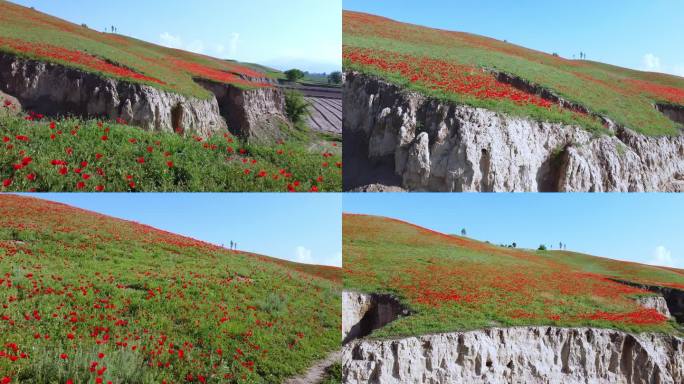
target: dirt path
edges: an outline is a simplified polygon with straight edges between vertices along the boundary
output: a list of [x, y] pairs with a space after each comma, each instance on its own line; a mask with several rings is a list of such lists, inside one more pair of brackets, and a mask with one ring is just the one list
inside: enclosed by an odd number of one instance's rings
[[337, 362], [341, 362], [342, 352], [340, 351], [335, 351], [330, 354], [324, 359], [317, 362], [304, 373], [300, 375], [291, 378], [285, 381], [284, 384], [313, 384], [320, 383], [325, 377], [327, 368]]

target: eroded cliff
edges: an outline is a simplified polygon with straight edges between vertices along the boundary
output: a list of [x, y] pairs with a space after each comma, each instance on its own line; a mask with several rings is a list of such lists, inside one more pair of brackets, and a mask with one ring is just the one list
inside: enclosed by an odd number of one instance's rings
[[[343, 349], [343, 382], [348, 384], [375, 383], [530, 383], [608, 383], [651, 384], [682, 383], [684, 379], [684, 339], [676, 336], [652, 333], [632, 334], [615, 330], [591, 328], [564, 328], [545, 326], [494, 328], [473, 331], [426, 335], [389, 340], [366, 339], [359, 330], [369, 318], [377, 318], [377, 308], [382, 305], [377, 295], [354, 292], [343, 292], [343, 337], [347, 343]], [[668, 307], [663, 296], [649, 296], [638, 300], [644, 307], [656, 309], [669, 316]], [[400, 314], [395, 311], [392, 321]], [[377, 328], [385, 324], [375, 323]]]
[[50, 116], [72, 115], [90, 118], [122, 119], [131, 124], [149, 130], [184, 133], [189, 132], [204, 137], [230, 128], [233, 133], [245, 138], [280, 139], [279, 124], [286, 123], [282, 91], [273, 87], [243, 89], [227, 84], [215, 84], [210, 90], [214, 95], [205, 99], [185, 96], [147, 85], [127, 82], [52, 63], [23, 58], [0, 52], [0, 90], [17, 98], [25, 109]]
[[642, 135], [625, 128], [611, 125], [614, 135], [596, 136], [581, 127], [535, 121], [528, 119], [503, 115], [489, 110], [442, 102], [403, 89], [378, 78], [349, 71], [345, 76], [344, 91], [343, 129], [346, 141], [354, 141], [355, 146], [345, 145], [345, 164], [356, 170], [345, 177], [345, 190], [375, 183], [387, 184], [396, 183], [405, 189], [422, 191], [684, 191], [684, 136], [666, 137], [651, 137]]
[[632, 384], [679, 383], [684, 382], [684, 338], [655, 334], [636, 335], [613, 330], [589, 328], [515, 327], [419, 336], [395, 340], [355, 340], [344, 347], [343, 383], [361, 383], [543, 383], [628, 383]]

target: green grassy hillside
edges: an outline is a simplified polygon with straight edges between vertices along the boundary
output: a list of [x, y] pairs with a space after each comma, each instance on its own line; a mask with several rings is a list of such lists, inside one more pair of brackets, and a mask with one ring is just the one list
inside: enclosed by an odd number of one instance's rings
[[0, 0], [0, 50], [33, 58], [50, 61], [129, 81], [143, 83], [186, 95], [207, 99], [211, 94], [192, 80], [194, 76], [247, 88], [270, 86], [263, 81], [278, 74], [260, 66], [219, 59], [184, 51], [160, 46], [118, 34], [106, 33], [91, 29], [86, 26], [77, 25], [4, 0]]
[[538, 251], [500, 247], [466, 238], [443, 234], [393, 219], [360, 215], [343, 215], [344, 287], [351, 290], [392, 293], [414, 312], [375, 331], [373, 337], [389, 337], [485, 328], [495, 326], [538, 325], [573, 326], [590, 326], [638, 332], [649, 331], [681, 333], [680, 325], [654, 311], [636, 304], [635, 297], [654, 295], [647, 291], [614, 282], [611, 277], [634, 282], [683, 289], [684, 285], [684, 271], [624, 262], [568, 252]]
[[174, 134], [144, 131], [136, 127], [96, 120], [65, 119], [61, 120], [38, 119], [35, 115], [23, 116], [1, 115], [6, 106], [0, 107], [0, 191], [89, 191], [93, 192], [132, 191], [266, 191], [295, 192], [339, 191], [341, 187], [341, 143], [334, 141], [299, 139], [294, 138], [271, 145], [249, 144], [227, 132], [214, 135], [208, 139]]
[[149, 227], [34, 198], [0, 194], [0, 378], [12, 383], [84, 383], [88, 382], [139, 383], [275, 383], [302, 371], [339, 346], [341, 274], [339, 268], [303, 265], [225, 249]]
[[[684, 78], [662, 74], [641, 72], [590, 61], [571, 60], [477, 35], [435, 29], [397, 22], [386, 18], [346, 10], [343, 14], [343, 53], [345, 69], [374, 74], [400, 85], [439, 98], [542, 120], [579, 124], [595, 132], [606, 132], [598, 115], [606, 116], [619, 124], [648, 135], [676, 135], [682, 126], [670, 120], [654, 108], [654, 103], [684, 105]], [[487, 69], [508, 73], [551, 91], [565, 99], [584, 107], [587, 111], [559, 107], [536, 95], [530, 94], [498, 81]]]

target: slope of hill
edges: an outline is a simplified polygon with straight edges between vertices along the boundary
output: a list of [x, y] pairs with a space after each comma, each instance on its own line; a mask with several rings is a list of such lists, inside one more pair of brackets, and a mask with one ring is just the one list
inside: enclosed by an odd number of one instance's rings
[[[602, 121], [591, 117], [595, 114], [602, 115], [621, 125], [648, 135], [677, 135], [684, 122], [674, 122], [654, 108], [654, 104], [670, 104], [684, 107], [684, 79], [676, 76], [631, 70], [589, 61], [571, 60], [477, 35], [433, 29], [399, 22], [376, 16], [353, 12], [344, 12], [344, 57], [346, 67], [377, 73], [398, 83], [431, 94], [476, 106], [481, 106], [510, 113], [562, 122], [578, 123], [590, 129], [601, 130]], [[562, 107], [546, 99], [544, 95], [518, 89], [515, 82], [507, 83], [484, 69], [500, 72], [516, 77], [553, 93], [580, 108]]]
[[[343, 58], [347, 80], [345, 84], [345, 133], [363, 135], [366, 148], [349, 156], [372, 158], [375, 162], [391, 155], [395, 158], [389, 169], [403, 177], [403, 187], [414, 190], [584, 190], [649, 190], [678, 189], [671, 184], [681, 184], [684, 159], [678, 150], [684, 146], [681, 133], [684, 123], [684, 79], [669, 75], [636, 71], [589, 61], [570, 60], [477, 35], [440, 30], [398, 22], [374, 15], [345, 11], [343, 15]], [[655, 166], [644, 159], [655, 155]]]
[[656, 331], [674, 333], [680, 331], [676, 324], [655, 311], [642, 308], [634, 298], [642, 296], [654, 296], [651, 292], [621, 284], [610, 279], [620, 279], [643, 284], [684, 289], [684, 271], [624, 262], [567, 252], [539, 251], [505, 248], [465, 238], [442, 234], [395, 220], [369, 216], [345, 215], [343, 223], [345, 273], [344, 278], [345, 288], [365, 292], [384, 292], [396, 294], [415, 314], [393, 322], [375, 333], [376, 337], [397, 336], [482, 328], [490, 326], [540, 325], [609, 327], [629, 331]]
[[[684, 271], [624, 262], [568, 252], [546, 252], [500, 247], [466, 238], [442, 234], [401, 221], [380, 217], [346, 214], [343, 219], [344, 270], [343, 327], [349, 343], [345, 349], [345, 376], [350, 383], [363, 382], [369, 377], [379, 377], [387, 382], [414, 382], [415, 377], [432, 378], [434, 383], [461, 382], [560, 382], [590, 382], [594, 378], [615, 382], [641, 382], [633, 372], [640, 371], [645, 379], [684, 378], [684, 328], [680, 322], [684, 322]], [[634, 359], [630, 366], [615, 367], [616, 362]]]
[[[276, 83], [274, 70], [254, 64], [244, 64], [162, 47], [124, 36], [99, 32], [6, 1], [0, 0], [0, 136], [3, 140], [0, 156], [0, 177], [5, 191], [289, 191], [339, 191], [341, 187], [341, 146], [339, 137], [310, 130], [304, 123], [291, 124], [285, 110], [287, 99]], [[91, 170], [84, 170], [80, 163], [91, 164]], [[57, 170], [52, 161], [64, 162]]]
[[210, 97], [211, 93], [195, 82], [192, 77], [201, 78], [243, 87], [271, 87], [269, 79], [276, 76], [265, 72], [261, 67], [224, 60], [180, 50], [163, 47], [126, 36], [102, 32], [68, 22], [34, 10], [13, 4], [3, 0], [0, 4], [0, 51], [7, 52], [44, 61], [48, 61], [123, 80], [151, 85], [181, 94], [205, 99]]
[[227, 250], [212, 245], [145, 226], [34, 198], [2, 194], [0, 201], [0, 299], [2, 306], [0, 325], [0, 378], [8, 377], [10, 382], [40, 383], [89, 382], [139, 383], [160, 382], [244, 382], [267, 383], [279, 382], [304, 370], [339, 346], [340, 270], [335, 268], [300, 265], [262, 256]]

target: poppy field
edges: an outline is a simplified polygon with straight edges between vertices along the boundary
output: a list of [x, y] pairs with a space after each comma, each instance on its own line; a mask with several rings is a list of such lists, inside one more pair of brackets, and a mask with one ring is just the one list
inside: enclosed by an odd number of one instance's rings
[[[537, 120], [579, 125], [597, 134], [609, 134], [598, 115], [606, 117], [620, 125], [647, 135], [678, 135], [681, 124], [671, 120], [653, 107], [654, 103], [684, 105], [684, 79], [676, 76], [631, 70], [586, 60], [572, 60], [518, 46], [507, 42], [461, 32], [453, 32], [397, 22], [386, 18], [357, 12], [343, 11], [343, 63], [345, 71], [356, 71], [380, 77], [398, 85], [444, 100], [486, 108], [518, 116], [526, 116]], [[577, 110], [562, 108], [557, 104], [497, 79], [492, 71], [502, 72], [512, 75], [548, 90], [582, 108]]]
[[213, 95], [192, 79], [196, 77], [233, 85], [240, 88], [272, 87], [271, 80], [279, 76], [278, 72], [257, 65], [224, 60], [156, 45], [118, 34], [101, 32], [82, 25], [76, 25], [29, 8], [2, 1], [0, 5], [0, 51], [64, 65], [130, 82], [146, 84], [184, 95], [205, 99]]
[[279, 263], [268, 257], [233, 251], [145, 226], [29, 197], [2, 195], [0, 199], [0, 319], [0, 379], [10, 383], [275, 383], [301, 372], [339, 346], [340, 268]]
[[447, 235], [397, 220], [382, 217], [345, 214], [343, 218], [344, 288], [364, 292], [382, 292], [395, 294], [414, 314], [399, 319], [374, 332], [371, 337], [391, 337], [486, 328], [496, 326], [549, 325], [566, 327], [587, 326], [637, 332], [650, 331], [682, 333], [680, 326], [654, 310], [639, 306], [635, 299], [653, 293], [609, 280], [614, 277], [639, 283], [680, 288], [684, 286], [684, 271], [625, 262], [562, 251], [539, 251], [502, 247], [454, 235]]
[[[206, 139], [169, 133], [149, 132], [127, 125], [122, 121], [114, 122], [72, 119], [52, 120], [34, 113], [24, 115], [8, 113], [0, 116], [0, 191], [80, 191], [84, 192], [143, 191], [248, 191], [316, 192], [341, 190], [341, 142], [322, 140], [313, 150], [310, 141], [293, 139], [270, 145], [248, 144], [226, 132]], [[10, 112], [13, 105], [0, 106]]]

